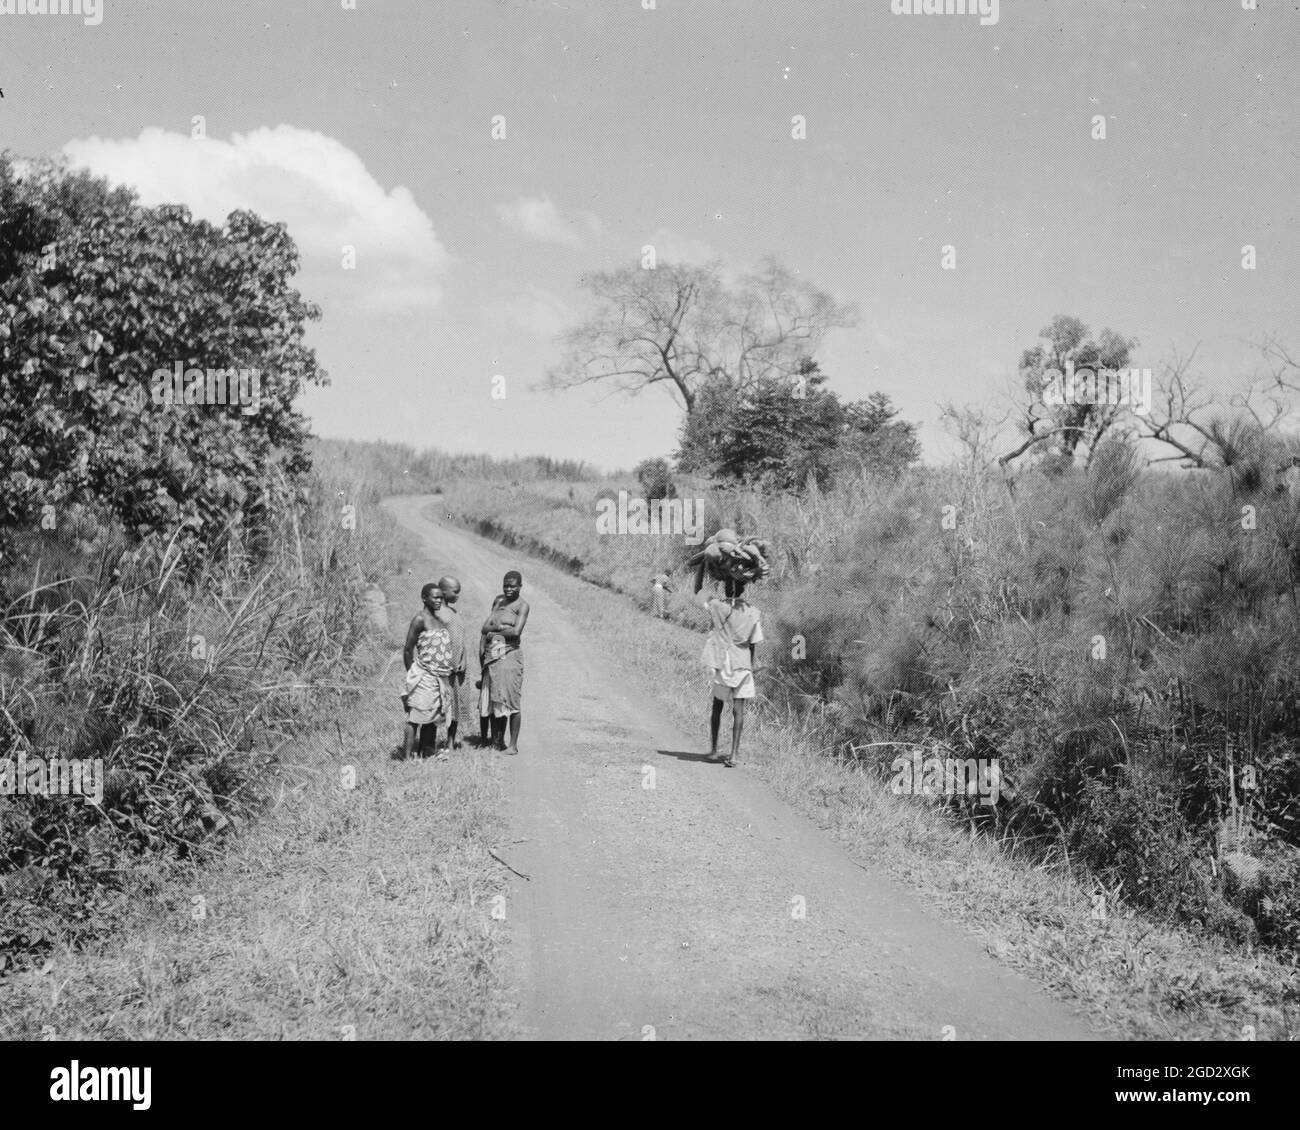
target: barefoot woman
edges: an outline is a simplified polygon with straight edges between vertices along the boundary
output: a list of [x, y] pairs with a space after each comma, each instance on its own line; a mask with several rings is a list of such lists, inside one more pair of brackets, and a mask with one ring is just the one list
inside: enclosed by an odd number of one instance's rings
[[451, 677], [458, 663], [452, 632], [441, 617], [442, 597], [438, 585], [431, 583], [422, 587], [423, 609], [411, 620], [404, 646], [404, 659], [407, 670], [403, 700], [407, 713], [403, 752], [408, 760], [417, 750], [423, 755], [435, 748], [437, 724], [447, 716], [454, 692]]
[[518, 571], [509, 571], [503, 579], [503, 591], [481, 631], [485, 646], [483, 672], [491, 708], [494, 743], [500, 749], [508, 722], [510, 741], [505, 750], [508, 754], [517, 754], [521, 720], [521, 699], [523, 676], [523, 661], [520, 641], [529, 616], [529, 605], [521, 598], [522, 578]]

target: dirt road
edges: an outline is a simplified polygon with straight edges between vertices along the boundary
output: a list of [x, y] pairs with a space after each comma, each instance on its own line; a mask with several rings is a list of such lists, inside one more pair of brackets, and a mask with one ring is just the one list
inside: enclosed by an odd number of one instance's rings
[[498, 852], [530, 880], [517, 879], [504, 908], [514, 943], [522, 1029], [542, 1039], [765, 1039], [837, 1037], [882, 1039], [1086, 1039], [1090, 1030], [1063, 1005], [994, 960], [972, 939], [927, 913], [904, 889], [863, 865], [740, 769], [730, 770], [703, 761], [700, 735], [687, 736], [664, 723], [637, 687], [620, 683], [618, 659], [580, 635], [545, 589], [546, 570], [452, 526], [432, 520], [436, 498], [393, 498], [385, 505], [441, 559], [456, 562], [468, 626], [477, 628], [506, 569], [520, 567], [532, 610], [526, 633], [522, 754], [511, 761], [512, 837]]

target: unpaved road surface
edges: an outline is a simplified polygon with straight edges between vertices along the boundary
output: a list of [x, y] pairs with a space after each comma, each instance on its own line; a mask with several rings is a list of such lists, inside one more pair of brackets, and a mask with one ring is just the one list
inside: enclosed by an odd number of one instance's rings
[[511, 838], [497, 852], [529, 880], [517, 879], [504, 909], [513, 939], [522, 1030], [539, 1039], [769, 1039], [839, 1037], [875, 1039], [1087, 1039], [1091, 1034], [1084, 1022], [1023, 977], [998, 965], [976, 941], [926, 912], [907, 891], [849, 855], [810, 821], [777, 799], [741, 768], [731, 770], [702, 761], [707, 690], [701, 681], [701, 734], [687, 736], [664, 722], [637, 687], [620, 682], [618, 658], [577, 633], [563, 608], [533, 578], [546, 571], [481, 538], [434, 520], [436, 497], [406, 497], [385, 504], [440, 559], [454, 562], [464, 586], [461, 605], [473, 638], [506, 569], [521, 568], [531, 612], [523, 643], [525, 666], [521, 755], [511, 759]]

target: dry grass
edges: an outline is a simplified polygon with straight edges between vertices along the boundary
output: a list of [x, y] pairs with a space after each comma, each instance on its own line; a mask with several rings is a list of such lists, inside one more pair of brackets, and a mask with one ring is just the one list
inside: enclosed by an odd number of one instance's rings
[[[499, 972], [503, 929], [491, 915], [493, 896], [504, 891], [503, 871], [486, 852], [502, 835], [501, 781], [496, 761], [469, 751], [449, 763], [402, 763], [389, 758], [401, 720], [387, 694], [373, 694], [369, 706], [339, 714], [347, 723], [305, 736], [298, 768], [285, 772], [273, 810], [216, 863], [137, 890], [138, 910], [116, 935], [83, 953], [55, 952], [45, 969], [19, 973], [0, 983], [0, 1039], [497, 1039], [510, 1033], [509, 1012]], [[344, 765], [356, 767], [356, 788], [342, 788]], [[194, 918], [198, 898], [204, 899], [204, 917]]]
[[[706, 532], [721, 524], [771, 537], [779, 548], [762, 594], [769, 643], [766, 688], [774, 703], [830, 720], [810, 740], [839, 750], [854, 744], [883, 773], [897, 752], [885, 741], [942, 745], [996, 762], [1007, 784], [996, 820], [1048, 853], [1068, 851], [1109, 889], [1152, 919], [1200, 925], [1289, 957], [1300, 938], [1300, 771], [1294, 744], [1300, 729], [1300, 606], [1296, 599], [1300, 504], [1265, 475], [1250, 489], [1252, 523], [1243, 519], [1241, 486], [1222, 474], [1164, 475], [1139, 471], [1134, 452], [1114, 443], [1089, 468], [1056, 475], [1028, 471], [1016, 484], [980, 468], [915, 469], [894, 482], [844, 482], [825, 494], [759, 496], [741, 489], [710, 490], [679, 482], [682, 493], [706, 498]], [[443, 506], [477, 531], [552, 561], [647, 608], [651, 573], [678, 565], [689, 548], [677, 536], [612, 536], [596, 528], [594, 499], [629, 483], [453, 485]], [[680, 569], [670, 614], [682, 625], [697, 624], [687, 571]]]
[[[325, 668], [277, 697], [277, 754], [258, 781], [257, 819], [230, 826], [187, 860], [161, 851], [134, 857], [115, 873], [112, 909], [76, 931], [63, 930], [35, 964], [0, 978], [0, 1039], [495, 1039], [510, 1034], [510, 1005], [501, 976], [503, 928], [492, 916], [493, 897], [505, 890], [502, 867], [487, 852], [504, 834], [502, 784], [496, 761], [467, 750], [446, 763], [393, 761], [403, 722], [394, 691], [397, 640], [390, 637], [369, 639], [342, 664], [324, 657]], [[389, 595], [409, 600], [408, 563], [434, 575], [440, 564], [419, 559], [410, 538], [377, 528], [373, 562], [386, 565]], [[260, 680], [280, 678], [255, 664], [249, 668]]]
[[[996, 957], [1080, 1008], [1101, 1029], [1129, 1039], [1242, 1039], [1249, 1025], [1260, 1040], [1288, 1040], [1300, 1037], [1300, 972], [1294, 964], [1193, 929], [1156, 924], [1108, 899], [1106, 917], [1095, 918], [1094, 884], [1075, 875], [1060, 858], [1038, 863], [1016, 857], [1011, 845], [976, 836], [924, 799], [893, 796], [884, 783], [833, 757], [818, 744], [816, 727], [767, 707], [746, 733], [741, 751], [746, 765], [783, 798], [839, 839], [854, 857], [886, 872], [945, 917], [958, 921]], [[543, 565], [533, 565], [534, 576], [602, 650], [617, 655], [667, 715], [706, 748], [707, 694], [696, 669], [701, 636], [677, 625], [629, 615], [628, 600]]]

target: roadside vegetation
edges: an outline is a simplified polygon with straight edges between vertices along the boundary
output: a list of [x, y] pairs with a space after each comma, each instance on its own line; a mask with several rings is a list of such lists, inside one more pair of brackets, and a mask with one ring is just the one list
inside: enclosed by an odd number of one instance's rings
[[[51, 162], [20, 162], [0, 156], [0, 800], [0, 1038], [345, 1038], [487, 1035], [504, 1023], [498, 973], [500, 939], [488, 912], [501, 870], [486, 851], [499, 829], [500, 783], [491, 767], [470, 759], [438, 778], [389, 761], [399, 720], [387, 682], [395, 646], [387, 623], [385, 585], [446, 564], [424, 561], [376, 503], [394, 490], [392, 450], [313, 441], [295, 402], [306, 385], [326, 381], [302, 335], [319, 313], [292, 288], [298, 254], [283, 228], [241, 211], [217, 228], [176, 207], [143, 208], [131, 193]], [[52, 767], [79, 765], [77, 795], [57, 795]], [[157, 374], [185, 374], [181, 395]]]
[[[963, 454], [945, 467], [918, 466], [914, 431], [879, 394], [852, 406], [838, 401], [810, 354], [828, 332], [856, 315], [773, 263], [728, 287], [719, 267], [624, 270], [589, 283], [597, 305], [587, 321], [567, 334], [551, 387], [600, 383], [634, 392], [660, 384], [684, 407], [677, 454], [608, 481], [503, 490], [493, 483], [458, 484], [445, 507], [477, 531], [523, 547], [648, 606], [650, 576], [663, 569], [678, 578], [672, 611], [683, 623], [700, 623], [682, 564], [699, 538], [724, 527], [769, 538], [778, 548], [758, 600], [768, 620], [766, 702], [811, 727], [831, 756], [889, 782], [912, 757], [985, 761], [1000, 772], [997, 804], [963, 791], [943, 799], [952, 814], [1021, 855], [1087, 875], [1103, 915], [1128, 906], [1161, 921], [1194, 925], [1242, 944], [1293, 954], [1300, 938], [1300, 504], [1296, 405], [1300, 368], [1278, 341], [1261, 346], [1266, 370], [1230, 399], [1215, 399], [1191, 377], [1191, 358], [1174, 358], [1156, 380], [1131, 366], [1136, 340], [1060, 315], [1021, 356], [1016, 447], [997, 455], [998, 424], [978, 409], [949, 406], [945, 415]], [[643, 499], [702, 500], [705, 519], [696, 530], [611, 532], [594, 518], [619, 493]]]
[[[703, 489], [709, 532], [723, 525], [773, 538], [779, 544], [771, 582], [754, 591], [768, 624], [764, 694], [772, 708], [813, 724], [829, 752], [889, 781], [894, 760], [920, 746], [928, 756], [996, 759], [1002, 771], [1002, 800], [994, 807], [951, 799], [952, 813], [1038, 859], [1067, 861], [1091, 876], [1103, 903], [1135, 906], [1162, 920], [1194, 922], [1242, 941], [1292, 951], [1300, 924], [1300, 769], [1294, 751], [1297, 654], [1288, 530], [1300, 519], [1289, 494], [1263, 490], [1244, 503], [1223, 477], [1142, 474], [1118, 445], [1075, 474], [1025, 476], [1012, 490], [997, 476], [929, 471], [797, 497]], [[625, 593], [649, 610], [649, 576], [681, 563], [682, 537], [599, 536], [594, 519], [596, 497], [615, 487], [637, 492], [638, 483], [627, 482], [501, 491], [486, 483], [454, 486], [443, 497], [448, 511], [479, 532], [507, 531], [514, 544], [539, 543], [577, 564], [576, 575]], [[687, 572], [679, 571], [670, 611], [681, 624], [700, 625]], [[1255, 529], [1241, 528], [1242, 505], [1254, 505]]]
[[[659, 382], [676, 391], [684, 409], [679, 451], [625, 475], [512, 489], [487, 481], [446, 484], [442, 503], [461, 523], [650, 607], [650, 576], [664, 569], [676, 579], [671, 616], [697, 629], [703, 621], [681, 563], [692, 552], [681, 532], [612, 534], [596, 523], [597, 507], [618, 496], [704, 500], [704, 536], [723, 526], [769, 538], [778, 546], [770, 579], [752, 593], [768, 623], [761, 718], [848, 776], [890, 787], [902, 758], [983, 759], [1001, 771], [997, 804], [961, 792], [906, 798], [914, 811], [935, 812], [1009, 859], [1080, 886], [1096, 922], [1136, 919], [1252, 961], [1293, 963], [1300, 932], [1300, 656], [1297, 623], [1300, 534], [1292, 398], [1300, 388], [1300, 370], [1278, 342], [1264, 343], [1267, 372], [1232, 400], [1216, 400], [1190, 379], [1190, 358], [1175, 358], [1145, 390], [1125, 384], [1117, 401], [1044, 395], [1061, 371], [1128, 370], [1136, 342], [1108, 329], [1094, 337], [1078, 318], [1056, 317], [1022, 358], [1017, 443], [999, 456], [996, 422], [978, 409], [949, 407], [947, 417], [963, 454], [945, 467], [916, 466], [908, 428], [879, 397], [876, 414], [807, 412], [807, 396], [822, 389], [808, 355], [773, 338], [762, 374], [749, 376], [717, 336], [730, 318], [740, 342], [762, 337], [752, 303], [714, 294], [714, 315], [699, 322], [721, 342], [713, 359], [625, 345], [624, 320], [639, 316], [645, 340], [678, 343], [689, 319], [675, 314], [708, 290], [687, 268], [682, 276], [603, 283], [592, 320], [565, 337], [570, 351], [551, 379], [555, 387], [604, 381], [635, 391]], [[774, 308], [828, 309], [807, 285], [776, 273], [763, 276], [785, 295]], [[749, 459], [730, 459], [740, 440], [760, 417], [768, 422]], [[1275, 987], [1270, 1004], [1293, 1010], [1300, 988], [1290, 975]], [[773, 390], [785, 380], [787, 406]]]

